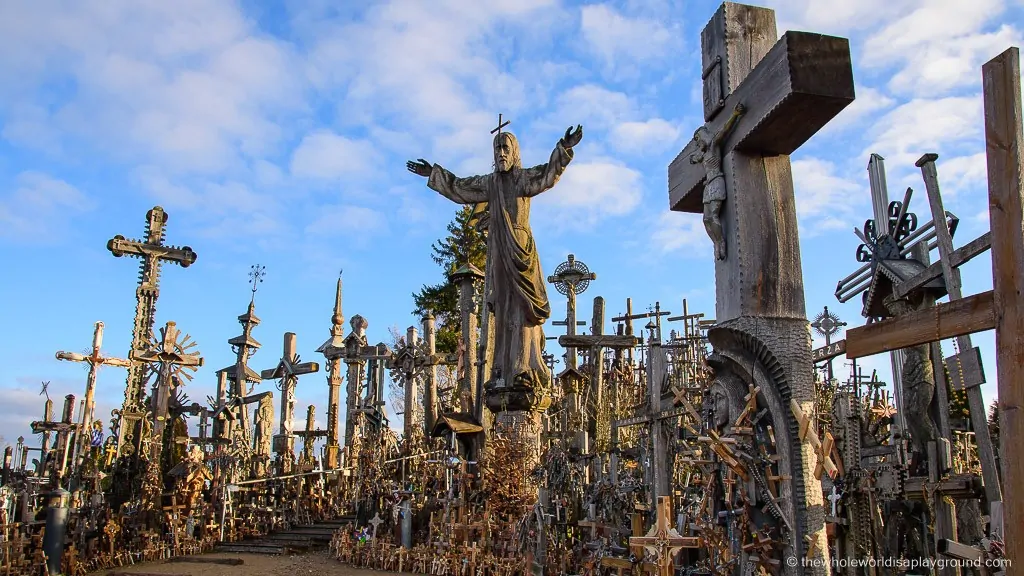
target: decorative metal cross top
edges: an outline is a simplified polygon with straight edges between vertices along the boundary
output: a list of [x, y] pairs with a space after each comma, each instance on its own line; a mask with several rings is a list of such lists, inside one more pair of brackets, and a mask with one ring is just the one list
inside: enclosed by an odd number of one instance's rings
[[41, 390], [39, 394], [39, 395], [43, 395], [45, 396], [47, 400], [49, 400], [48, 391], [48, 387], [50, 383], [49, 381], [45, 381], [41, 383]]
[[559, 293], [568, 296], [570, 291], [577, 295], [583, 293], [589, 285], [589, 281], [596, 280], [596, 274], [589, 271], [589, 269], [583, 262], [575, 260], [574, 254], [569, 254], [566, 261], [558, 265], [555, 270], [553, 275], [548, 278], [548, 282], [553, 283]]
[[489, 133], [493, 134], [497, 133], [500, 134], [502, 129], [503, 128], [511, 123], [507, 121], [502, 122], [502, 114], [499, 113], [498, 126]]
[[823, 311], [817, 315], [811, 325], [817, 333], [826, 338], [827, 343], [833, 335], [839, 332], [840, 328], [848, 324], [842, 321], [825, 306]]
[[258, 284], [262, 283], [266, 275], [265, 270], [265, 266], [257, 264], [252, 266], [249, 275], [253, 301], [258, 288]]

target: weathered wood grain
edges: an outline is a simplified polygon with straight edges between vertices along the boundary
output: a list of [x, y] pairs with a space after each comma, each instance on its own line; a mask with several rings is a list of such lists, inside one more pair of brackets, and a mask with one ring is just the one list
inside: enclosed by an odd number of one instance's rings
[[[724, 60], [732, 90], [720, 108], [729, 113], [739, 102], [747, 108], [724, 145], [725, 152], [736, 150], [760, 153], [766, 156], [790, 155], [855, 99], [848, 39], [803, 32], [787, 32], [747, 75], [742, 62]], [[669, 186], [670, 208], [676, 211], [699, 213], [703, 211], [701, 193], [705, 172], [699, 164], [690, 164], [690, 157], [694, 150], [690, 144], [669, 166]], [[710, 133], [718, 133], [730, 114], [718, 113], [707, 123]]]
[[988, 291], [952, 302], [938, 304], [933, 308], [913, 312], [901, 317], [847, 330], [846, 335], [846, 356], [853, 359], [923, 343], [936, 341], [995, 328], [996, 324], [993, 303], [993, 291]]
[[988, 169], [990, 222], [992, 233], [992, 260], [1001, 445], [1003, 457], [1001, 461], [1004, 490], [1003, 516], [1011, 520], [1004, 525], [1005, 556], [1009, 561], [1006, 572], [1008, 576], [1024, 573], [1024, 483], [1024, 458], [1007, 456], [1017, 453], [1024, 438], [1024, 328], [1024, 186], [1024, 135], [1022, 131], [1022, 113], [1019, 50], [1014, 46], [983, 66], [986, 148]]

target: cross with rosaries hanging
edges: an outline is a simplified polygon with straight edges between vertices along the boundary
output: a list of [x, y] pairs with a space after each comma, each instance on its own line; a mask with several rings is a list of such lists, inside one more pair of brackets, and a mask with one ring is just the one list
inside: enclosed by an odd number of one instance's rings
[[655, 523], [645, 536], [640, 537], [634, 536], [629, 538], [629, 547], [636, 547], [641, 546], [654, 557], [659, 576], [671, 576], [674, 572], [674, 556], [683, 548], [696, 548], [700, 546], [700, 537], [682, 537], [671, 525], [672, 510], [670, 496], [659, 496]]

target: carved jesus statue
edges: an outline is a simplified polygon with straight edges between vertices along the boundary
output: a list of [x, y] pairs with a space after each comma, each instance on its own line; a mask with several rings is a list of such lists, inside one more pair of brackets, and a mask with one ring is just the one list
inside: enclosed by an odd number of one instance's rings
[[550, 306], [546, 293], [545, 282], [529, 222], [531, 198], [553, 187], [573, 158], [573, 148], [582, 140], [582, 125], [574, 129], [570, 127], [556, 145], [548, 162], [531, 168], [522, 168], [518, 142], [513, 133], [498, 131], [493, 140], [494, 172], [490, 174], [460, 178], [439, 165], [422, 160], [407, 162], [408, 171], [429, 178], [427, 186], [458, 204], [488, 203], [489, 229], [487, 240], [487, 283], [490, 287], [485, 302], [494, 315], [495, 336], [492, 372], [488, 386], [516, 388], [531, 391], [543, 390], [551, 381], [543, 357], [544, 336], [541, 325], [550, 317]]
[[730, 117], [719, 133], [713, 136], [705, 125], [696, 130], [693, 140], [697, 145], [697, 151], [690, 158], [690, 164], [701, 164], [706, 172], [703, 196], [704, 212], [703, 220], [707, 232], [713, 243], [717, 260], [724, 260], [726, 256], [726, 245], [721, 218], [722, 207], [727, 198], [726, 184], [722, 168], [722, 159], [721, 146], [731, 133], [740, 116], [746, 111], [742, 104], [738, 104]]

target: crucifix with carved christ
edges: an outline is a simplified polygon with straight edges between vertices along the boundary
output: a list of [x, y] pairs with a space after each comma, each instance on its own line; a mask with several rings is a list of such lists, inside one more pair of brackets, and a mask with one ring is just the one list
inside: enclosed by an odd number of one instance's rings
[[[94, 399], [97, 373], [100, 367], [106, 365], [126, 368], [130, 367], [130, 361], [123, 359], [103, 356], [100, 351], [102, 345], [104, 322], [96, 322], [95, 326], [91, 353], [88, 356], [72, 352], [59, 351], [55, 354], [57, 359], [61, 360], [86, 363], [89, 367], [81, 422], [79, 423], [81, 434], [76, 451], [84, 451], [88, 449], [91, 438], [88, 432], [93, 421]], [[74, 460], [77, 461], [77, 453]]]
[[[725, 2], [701, 32], [704, 124], [668, 168], [669, 204], [672, 211], [703, 213], [710, 229], [719, 227], [725, 250], [716, 247], [716, 325], [707, 332], [715, 352], [712, 367], [717, 378], [745, 381], [756, 379], [767, 399], [780, 447], [780, 476], [795, 476], [780, 487], [785, 494], [782, 520], [799, 529], [787, 539], [785, 554], [800, 557], [819, 550], [825, 567], [828, 563], [821, 482], [813, 473], [818, 460], [816, 447], [794, 433], [796, 422], [789, 405], [795, 404], [808, 413], [815, 403], [810, 335], [806, 312], [792, 171], [789, 156], [855, 99], [849, 41], [816, 33], [790, 31], [778, 37], [773, 10]], [[784, 569], [788, 573], [824, 573], [828, 568]], [[720, 155], [720, 162], [705, 162], [707, 155]]]

